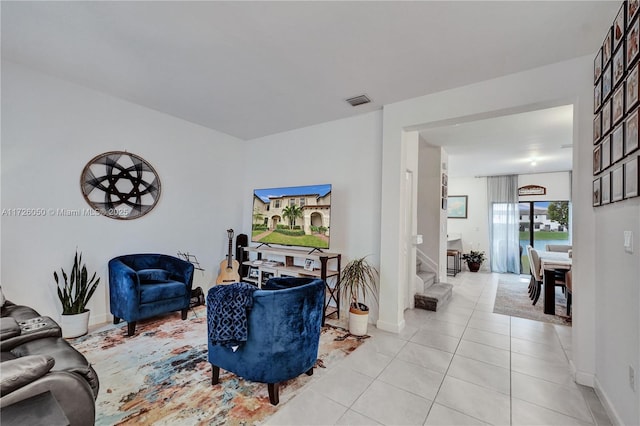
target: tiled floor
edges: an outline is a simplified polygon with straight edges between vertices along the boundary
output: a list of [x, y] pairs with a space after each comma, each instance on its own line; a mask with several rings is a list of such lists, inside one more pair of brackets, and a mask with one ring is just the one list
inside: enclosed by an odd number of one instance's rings
[[381, 331], [370, 325], [369, 332], [372, 338], [320, 378], [312, 382], [267, 421], [268, 425], [476, 425], [607, 425], [611, 424], [592, 389], [577, 385], [571, 380], [568, 360], [571, 353], [571, 328], [492, 313], [498, 278], [520, 280], [518, 276], [466, 272], [448, 280], [454, 287], [453, 298], [445, 308], [436, 312], [413, 310], [405, 312], [406, 327], [399, 335]]

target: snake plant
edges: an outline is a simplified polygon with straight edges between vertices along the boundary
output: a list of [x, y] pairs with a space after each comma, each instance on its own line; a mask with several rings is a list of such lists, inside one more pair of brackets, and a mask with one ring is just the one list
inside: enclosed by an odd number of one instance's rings
[[74, 261], [71, 271], [70, 280], [62, 267], [61, 271], [64, 281], [63, 286], [59, 279], [57, 272], [53, 273], [57, 288], [58, 297], [62, 304], [63, 310], [62, 315], [80, 314], [86, 311], [86, 305], [94, 293], [101, 279], [96, 277], [95, 271], [89, 281], [85, 263], [82, 265], [82, 253], [78, 254], [76, 249]]

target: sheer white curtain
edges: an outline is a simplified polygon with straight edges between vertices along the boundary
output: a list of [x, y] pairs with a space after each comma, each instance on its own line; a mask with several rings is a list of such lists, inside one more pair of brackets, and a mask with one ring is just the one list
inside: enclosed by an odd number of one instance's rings
[[508, 273], [520, 273], [519, 236], [518, 180], [517, 175], [487, 177], [487, 188], [489, 215], [490, 258], [491, 272]]

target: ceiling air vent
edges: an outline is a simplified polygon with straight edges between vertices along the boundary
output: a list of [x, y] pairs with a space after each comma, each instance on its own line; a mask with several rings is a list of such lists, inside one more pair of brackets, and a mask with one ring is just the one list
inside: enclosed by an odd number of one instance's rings
[[372, 101], [365, 95], [360, 95], [345, 100], [353, 107], [369, 103]]

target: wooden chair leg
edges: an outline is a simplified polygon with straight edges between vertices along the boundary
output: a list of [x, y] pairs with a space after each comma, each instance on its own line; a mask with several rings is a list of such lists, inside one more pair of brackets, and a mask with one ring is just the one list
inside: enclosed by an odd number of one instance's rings
[[127, 327], [128, 325], [128, 336], [132, 336], [135, 334], [136, 322], [134, 321], [132, 322], [128, 322]]
[[182, 310], [181, 311], [181, 318], [182, 320], [186, 320], [187, 319], [188, 311], [190, 309], [186, 308]]
[[567, 316], [571, 316], [572, 294], [573, 293], [567, 292], [567, 308], [566, 310]]
[[219, 380], [220, 368], [212, 364], [212, 385], [215, 385], [219, 383]]
[[114, 316], [113, 320], [113, 324], [115, 325], [120, 323], [121, 322], [121, 318], [116, 317]]
[[268, 386], [269, 399], [271, 404], [274, 405], [278, 405], [279, 403], [279, 383], [269, 383]]

